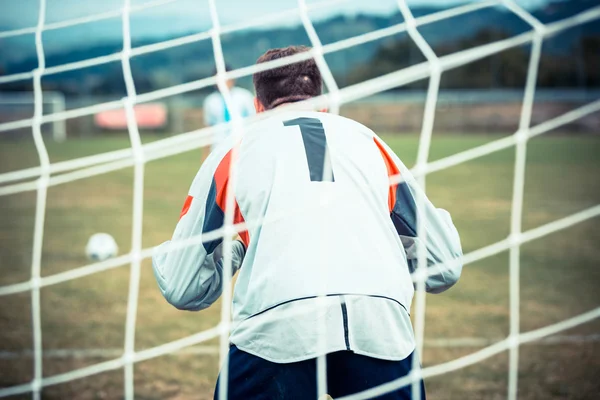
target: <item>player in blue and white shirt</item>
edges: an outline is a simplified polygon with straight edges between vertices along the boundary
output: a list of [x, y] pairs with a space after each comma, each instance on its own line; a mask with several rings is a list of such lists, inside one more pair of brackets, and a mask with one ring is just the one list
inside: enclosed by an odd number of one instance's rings
[[[217, 90], [206, 97], [203, 104], [204, 122], [205, 126], [212, 126], [229, 123], [231, 120], [231, 113], [226, 104], [223, 95]], [[244, 118], [254, 115], [255, 111], [253, 101], [254, 97], [251, 92], [243, 88], [235, 86], [235, 80], [231, 79], [226, 82], [230, 92], [231, 100], [231, 106], [234, 107], [241, 117]], [[210, 147], [210, 151], [214, 150], [228, 135], [231, 132], [228, 130], [221, 130], [213, 135], [213, 140]], [[230, 69], [227, 65], [226, 70], [229, 71]]]
[[[327, 355], [327, 392], [335, 398], [362, 391], [407, 375], [411, 371], [415, 343], [409, 313], [414, 292], [411, 274], [417, 268], [416, 195], [421, 190], [403, 163], [373, 131], [352, 120], [323, 112], [286, 110], [283, 106], [280, 112], [246, 128], [238, 148], [236, 185], [233, 189], [235, 223], [246, 221], [248, 227], [233, 244], [233, 272], [239, 271], [234, 291], [228, 389], [229, 399], [316, 399], [316, 356]], [[153, 259], [154, 272], [163, 295], [176, 308], [195, 311], [209, 307], [222, 292], [222, 239], [218, 239], [195, 246], [172, 250], [168, 241]], [[216, 148], [200, 169], [191, 186], [172, 240], [180, 241], [218, 229], [223, 225], [233, 144], [231, 140]], [[456, 283], [461, 273], [461, 244], [448, 212], [435, 208], [426, 197], [419, 214], [425, 217], [427, 268], [426, 291], [439, 294]], [[254, 77], [257, 113], [320, 95], [323, 80], [313, 59], [258, 73]], [[263, 62], [308, 50], [302, 47], [269, 50], [257, 62]], [[387, 399], [411, 399], [411, 385], [380, 397]], [[401, 174], [403, 183], [390, 185], [389, 177]], [[269, 221], [263, 225], [252, 222], [263, 218]]]

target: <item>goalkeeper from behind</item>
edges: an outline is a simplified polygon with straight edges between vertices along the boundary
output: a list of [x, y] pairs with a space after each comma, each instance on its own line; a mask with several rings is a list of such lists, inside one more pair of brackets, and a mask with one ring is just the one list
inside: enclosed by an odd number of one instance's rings
[[[223, 142], [204, 163], [193, 182], [171, 241], [177, 242], [223, 227], [228, 191], [232, 191], [235, 223], [248, 222], [240, 240], [233, 241], [233, 272], [240, 270], [233, 294], [233, 319], [230, 343], [228, 382], [217, 382], [217, 386], [227, 384], [229, 399], [317, 399], [317, 356], [327, 356], [327, 393], [335, 398], [362, 391], [407, 375], [412, 368], [415, 344], [409, 313], [414, 292], [412, 274], [417, 268], [417, 215], [424, 220], [427, 280], [425, 286], [429, 293], [440, 293], [455, 284], [461, 274], [459, 236], [447, 212], [437, 208], [422, 194], [422, 207], [417, 211], [418, 186], [404, 164], [374, 132], [353, 120], [334, 115], [286, 105], [320, 95], [323, 81], [313, 58], [308, 60], [254, 74], [256, 112], [277, 109], [272, 115], [246, 128], [240, 142]], [[223, 277], [221, 237], [181, 249], [172, 248], [171, 242], [164, 243], [153, 259], [154, 273], [164, 297], [178, 309], [196, 311], [209, 307], [221, 294]], [[270, 50], [258, 59], [258, 64], [309, 50], [304, 46]], [[411, 399], [411, 385], [377, 398], [388, 399]], [[235, 187], [228, 186], [230, 162], [238, 162]], [[390, 176], [401, 175], [402, 183], [390, 185]], [[239, 144], [238, 159], [232, 160], [232, 147]], [[252, 223], [265, 217], [265, 224]]]

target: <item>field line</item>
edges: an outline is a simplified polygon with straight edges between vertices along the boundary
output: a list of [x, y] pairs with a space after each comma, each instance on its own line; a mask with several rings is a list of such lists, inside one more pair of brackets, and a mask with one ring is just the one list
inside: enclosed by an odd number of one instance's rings
[[[56, 359], [117, 358], [123, 355], [123, 348], [108, 348], [104, 349], [100, 348], [74, 348], [72, 349], [50, 349], [44, 350], [43, 357], [49, 359]], [[503, 340], [501, 337], [493, 338], [464, 337], [460, 338], [432, 338], [424, 340], [424, 348], [460, 348], [485, 347]], [[527, 343], [527, 345], [546, 345], [569, 344], [583, 344], [587, 343], [600, 342], [600, 334], [592, 334], [588, 335], [559, 335], [543, 338], [539, 340]], [[215, 345], [200, 345], [184, 348], [167, 355], [219, 355], [219, 348]], [[5, 360], [12, 360], [26, 358], [31, 358], [35, 355], [31, 349], [19, 351], [0, 351], [0, 359]]]

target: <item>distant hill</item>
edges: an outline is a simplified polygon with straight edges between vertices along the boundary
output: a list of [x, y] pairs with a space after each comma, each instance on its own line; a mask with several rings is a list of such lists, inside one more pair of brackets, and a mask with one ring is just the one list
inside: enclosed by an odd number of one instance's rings
[[[140, 93], [194, 80], [211, 75], [214, 69], [213, 51], [211, 41], [205, 40], [134, 57], [131, 62], [137, 88]], [[471, 46], [499, 37], [509, 37], [532, 29], [526, 23], [514, 14], [501, 8], [488, 8], [471, 13], [420, 27], [420, 31], [438, 54], [459, 50], [464, 46]], [[422, 55], [405, 33], [395, 36], [343, 50], [326, 56], [328, 64], [337, 79], [343, 84], [358, 79], [371, 69], [379, 73], [386, 73], [386, 68], [380, 69], [382, 62], [390, 68], [397, 68], [422, 60]], [[302, 25], [264, 30], [251, 30], [223, 36], [222, 41], [226, 62], [234, 68], [252, 65], [258, 56], [269, 48], [298, 44], [311, 45]], [[107, 39], [100, 43], [92, 43], [86, 32], [86, 24], [68, 29], [69, 36], [80, 36], [81, 40], [63, 40], [67, 30], [48, 31], [45, 36], [46, 66], [50, 67], [111, 54], [119, 51], [122, 47], [121, 39]], [[97, 66], [44, 77], [44, 85], [70, 93], [95, 94], [124, 93], [121, 65], [118, 61]], [[398, 24], [403, 20], [399, 12], [387, 16], [367, 15], [337, 16], [314, 24], [321, 41], [326, 44]], [[30, 34], [28, 42], [26, 38], [0, 41], [0, 73], [7, 74], [29, 71], [37, 67], [35, 49]], [[563, 19], [597, 5], [597, 0], [572, 0], [549, 3], [544, 9], [534, 10], [533, 14], [545, 23]], [[569, 54], [583, 36], [600, 35], [600, 24], [587, 24], [582, 27], [568, 31], [552, 40], [551, 46], [545, 46], [544, 51], [559, 54]], [[145, 37], [131, 43], [136, 47], [171, 39], [174, 37], [155, 38]], [[411, 10], [416, 17], [427, 15], [442, 10], [434, 7], [416, 7]], [[5, 90], [22, 90], [29, 82], [3, 85]], [[400, 45], [406, 52], [395, 51]], [[241, 82], [248, 86], [249, 79]], [[380, 63], [373, 67], [372, 62]]]

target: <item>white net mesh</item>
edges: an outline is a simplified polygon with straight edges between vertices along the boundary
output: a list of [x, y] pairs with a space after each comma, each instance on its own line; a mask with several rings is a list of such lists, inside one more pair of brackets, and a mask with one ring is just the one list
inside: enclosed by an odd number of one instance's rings
[[[398, 7], [404, 19], [402, 23], [325, 45], [321, 43], [308, 14], [309, 8], [304, 0], [299, 0], [297, 8], [264, 16], [261, 20], [221, 27], [214, 0], [209, 1], [212, 30], [154, 44], [131, 48], [130, 13], [177, 0], [157, 0], [133, 7], [129, 0], [125, 0], [121, 10], [45, 25], [46, 1], [40, 0], [38, 23], [36, 27], [0, 32], [0, 39], [34, 33], [39, 67], [30, 72], [1, 76], [0, 84], [32, 78], [35, 96], [34, 117], [0, 124], [0, 132], [31, 127], [40, 166], [0, 174], [0, 197], [35, 190], [37, 194], [30, 280], [0, 287], [0, 297], [30, 291], [32, 304], [34, 373], [32, 382], [0, 389], [0, 398], [29, 392], [38, 400], [42, 388], [121, 368], [125, 375], [125, 398], [135, 398], [133, 364], [164, 355], [219, 337], [223, 381], [227, 380], [231, 291], [231, 238], [233, 233], [244, 230], [246, 224], [233, 224], [233, 196], [228, 192], [224, 227], [177, 245], [188, 246], [223, 236], [225, 259], [221, 321], [217, 326], [184, 338], [140, 351], [134, 351], [141, 261], [152, 256], [153, 248], [142, 248], [144, 173], [146, 163], [210, 144], [211, 134], [224, 127], [217, 126], [187, 133], [142, 145], [133, 109], [135, 105], [217, 84], [228, 106], [232, 101], [226, 83], [227, 79], [248, 76], [256, 72], [311, 58], [315, 58], [329, 93], [308, 101], [337, 113], [340, 105], [422, 79], [429, 79], [417, 160], [413, 173], [424, 187], [426, 175], [514, 146], [516, 150], [511, 215], [510, 234], [507, 238], [464, 255], [462, 262], [466, 265], [508, 250], [510, 255], [510, 335], [469, 355], [444, 363], [422, 369], [416, 362], [411, 375], [343, 399], [364, 399], [380, 395], [419, 380], [453, 371], [479, 362], [504, 351], [509, 351], [508, 398], [516, 399], [520, 345], [552, 335], [600, 317], [600, 307], [543, 328], [522, 333], [519, 326], [520, 293], [519, 276], [521, 245], [600, 215], [600, 204], [525, 232], [521, 228], [526, 154], [528, 140], [600, 110], [600, 99], [532, 127], [531, 117], [542, 44], [545, 39], [572, 27], [600, 19], [600, 6], [565, 19], [544, 25], [512, 0], [482, 1], [415, 18], [404, 0], [398, 0]], [[443, 72], [530, 42], [532, 46], [518, 130], [513, 135], [431, 162], [428, 158], [440, 81]], [[133, 166], [134, 170], [131, 252], [115, 258], [44, 277], [40, 274], [47, 192], [49, 187], [106, 173]], [[130, 264], [130, 273], [124, 350], [121, 355], [111, 360], [52, 376], [43, 376], [40, 288], [80, 278]], [[54, 163], [50, 162], [41, 131], [41, 125], [120, 108], [125, 109], [131, 148]], [[497, 5], [503, 6], [532, 26], [529, 31], [512, 37], [440, 57], [436, 55], [418, 30], [420, 26]], [[221, 40], [223, 34], [267, 24], [287, 16], [299, 16], [312, 45], [310, 52], [226, 72]], [[425, 57], [426, 61], [395, 72], [339, 89], [323, 55], [397, 34], [406, 31]], [[212, 39], [217, 72], [216, 76], [137, 95], [130, 65], [132, 57], [198, 41]], [[127, 93], [124, 99], [43, 115], [43, 100], [41, 77], [115, 61], [121, 62]], [[113, 54], [46, 68], [42, 36], [45, 31], [116, 17], [122, 18], [123, 50]], [[418, 290], [415, 303], [415, 334], [419, 353], [424, 343], [425, 291]], [[325, 364], [322, 358], [318, 364], [319, 395], [326, 393]], [[233, 134], [239, 136], [244, 132], [241, 116], [232, 112]], [[414, 277], [418, 289], [423, 289], [423, 275]], [[226, 398], [227, 385], [220, 385], [220, 398]], [[401, 177], [392, 177], [390, 184], [399, 183]], [[313, 9], [325, 6], [325, 2], [309, 7]], [[419, 259], [423, 261], [425, 252], [421, 249]], [[249, 221], [250, 225], [269, 221]]]

